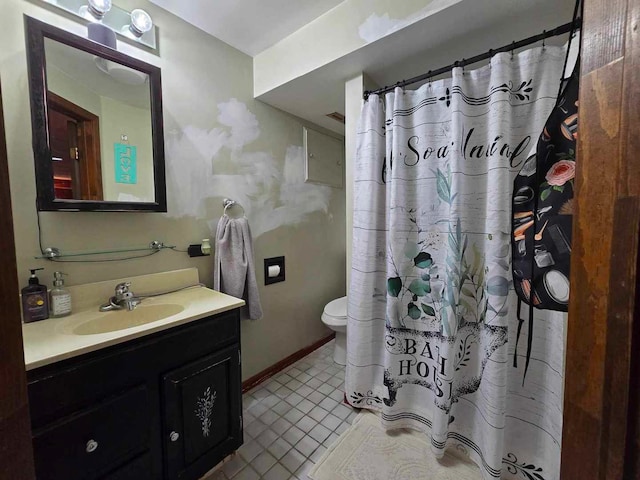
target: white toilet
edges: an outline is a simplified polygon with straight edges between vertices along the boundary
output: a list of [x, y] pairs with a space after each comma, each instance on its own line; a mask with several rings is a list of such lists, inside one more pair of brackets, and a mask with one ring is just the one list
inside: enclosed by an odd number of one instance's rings
[[334, 354], [333, 358], [335, 363], [342, 365], [346, 365], [346, 347], [347, 325], [347, 296], [333, 300], [326, 305], [321, 318], [324, 324], [336, 332]]

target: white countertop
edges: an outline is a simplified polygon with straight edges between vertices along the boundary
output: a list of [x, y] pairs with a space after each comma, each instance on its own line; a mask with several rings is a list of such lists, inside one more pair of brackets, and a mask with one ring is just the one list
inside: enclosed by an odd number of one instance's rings
[[53, 318], [33, 323], [23, 324], [23, 339], [26, 370], [31, 370], [42, 366], [138, 338], [215, 314], [241, 307], [246, 303], [242, 300], [204, 287], [195, 287], [157, 297], [144, 299], [140, 308], [147, 306], [178, 305], [184, 309], [180, 312], [152, 322], [112, 332], [81, 335], [73, 332], [75, 328], [88, 322], [109, 322], [109, 315], [126, 315], [130, 312], [119, 311], [100, 313], [97, 306], [60, 318]]

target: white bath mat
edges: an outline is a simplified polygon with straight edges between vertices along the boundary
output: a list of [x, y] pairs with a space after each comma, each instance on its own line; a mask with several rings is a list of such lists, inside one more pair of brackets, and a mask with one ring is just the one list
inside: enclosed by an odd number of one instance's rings
[[448, 454], [441, 460], [437, 460], [431, 451], [424, 434], [408, 430], [386, 433], [380, 424], [380, 419], [373, 413], [364, 411], [358, 415], [349, 429], [342, 434], [317, 462], [308, 475], [311, 480], [481, 480], [480, 472], [473, 463]]

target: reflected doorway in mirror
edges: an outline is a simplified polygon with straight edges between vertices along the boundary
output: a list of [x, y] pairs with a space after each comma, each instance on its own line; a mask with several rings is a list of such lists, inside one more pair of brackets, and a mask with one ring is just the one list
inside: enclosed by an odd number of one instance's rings
[[49, 91], [47, 97], [49, 116], [49, 132], [55, 199], [103, 200], [100, 146], [100, 134], [99, 117], [91, 112], [62, 97]]

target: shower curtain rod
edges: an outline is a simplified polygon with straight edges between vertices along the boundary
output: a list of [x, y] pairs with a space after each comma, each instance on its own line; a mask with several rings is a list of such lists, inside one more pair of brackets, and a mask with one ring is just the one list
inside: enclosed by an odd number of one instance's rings
[[396, 83], [396, 84], [383, 87], [375, 90], [365, 91], [363, 95], [366, 101], [371, 94], [382, 94], [393, 90], [398, 87], [403, 87], [415, 83], [430, 79], [436, 76], [449, 72], [452, 68], [461, 67], [491, 58], [494, 54], [511, 51], [521, 48], [548, 38], [565, 34], [570, 32], [574, 29], [580, 28], [581, 24], [581, 18], [577, 18], [575, 21], [564, 24], [553, 29], [527, 38], [501, 47], [496, 49], [491, 49], [486, 52], [467, 59], [463, 59], [455, 62], [449, 65], [435, 70], [431, 70], [424, 74], [405, 80]]

